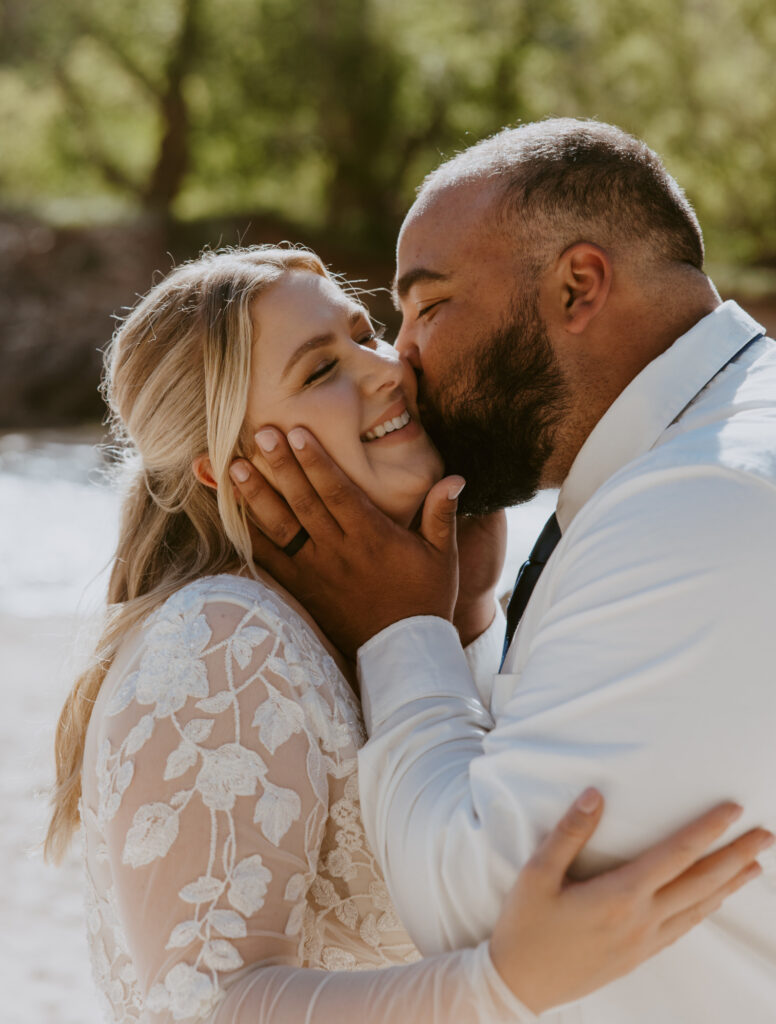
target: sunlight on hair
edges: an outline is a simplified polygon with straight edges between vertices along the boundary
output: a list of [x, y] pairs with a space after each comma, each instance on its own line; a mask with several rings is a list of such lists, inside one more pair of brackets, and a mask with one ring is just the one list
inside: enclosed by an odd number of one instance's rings
[[[236, 455], [249, 456], [254, 445], [244, 424], [255, 332], [250, 310], [255, 299], [288, 271], [303, 270], [335, 280], [318, 257], [304, 247], [263, 246], [206, 251], [197, 259], [176, 268], [145, 295], [118, 327], [106, 351], [103, 390], [115, 443], [109, 447], [122, 493], [120, 533], [109, 582], [106, 620], [90, 665], [76, 681], [59, 717], [55, 746], [56, 781], [52, 799], [52, 815], [45, 846], [47, 858], [60, 861], [79, 821], [82, 759], [87, 728], [100, 688], [123, 637], [176, 591], [198, 577], [227, 572], [254, 572], [246, 513], [234, 496], [228, 469]], [[216, 492], [197, 481], [191, 468], [194, 458], [207, 453], [218, 485]]]

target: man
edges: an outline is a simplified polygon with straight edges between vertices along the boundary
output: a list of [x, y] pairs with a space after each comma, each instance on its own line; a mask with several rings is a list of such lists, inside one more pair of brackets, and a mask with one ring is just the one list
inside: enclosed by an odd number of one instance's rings
[[[424, 954], [472, 943], [488, 934], [516, 871], [575, 792], [590, 783], [605, 793], [608, 811], [578, 870], [598, 870], [633, 854], [721, 798], [735, 798], [747, 808], [743, 824], [776, 825], [776, 770], [773, 600], [776, 558], [776, 345], [736, 304], [722, 302], [703, 269], [703, 243], [692, 208], [653, 152], [615, 128], [590, 122], [553, 120], [506, 131], [447, 162], [427, 179], [400, 232], [396, 287], [404, 319], [396, 345], [418, 370], [422, 414], [450, 469], [466, 478], [460, 510], [481, 516], [526, 499], [541, 487], [560, 487], [559, 505], [515, 594], [509, 616], [514, 636], [498, 672], [502, 624], [493, 615], [493, 571], [456, 586], [453, 517], [461, 481], [446, 479], [429, 493], [419, 534], [400, 531], [369, 507], [305, 431], [275, 448], [271, 464], [291, 509], [252, 476], [244, 491], [259, 522], [281, 548], [297, 535], [286, 556], [261, 539], [256, 552], [345, 648], [356, 648], [369, 740], [359, 759], [365, 824], [403, 921]], [[772, 868], [709, 921], [636, 972], [550, 1017], [562, 1022], [760, 1024], [776, 1021], [776, 877]], [[498, 550], [501, 521], [491, 515], [474, 532], [483, 550]], [[329, 514], [341, 525], [341, 541], [316, 543], [319, 524]], [[480, 694], [460, 645], [479, 634], [468, 652]]]

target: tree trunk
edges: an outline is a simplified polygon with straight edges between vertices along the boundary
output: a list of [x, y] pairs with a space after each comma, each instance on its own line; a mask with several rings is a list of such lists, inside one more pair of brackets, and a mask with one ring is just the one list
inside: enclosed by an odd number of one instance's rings
[[170, 221], [172, 204], [179, 193], [189, 166], [190, 151], [189, 116], [183, 90], [186, 75], [193, 59], [197, 41], [197, 20], [199, 0], [186, 0], [183, 11], [183, 18], [177, 44], [168, 62], [164, 91], [159, 98], [159, 112], [162, 125], [162, 134], [156, 162], [142, 197], [144, 210], [165, 224]]

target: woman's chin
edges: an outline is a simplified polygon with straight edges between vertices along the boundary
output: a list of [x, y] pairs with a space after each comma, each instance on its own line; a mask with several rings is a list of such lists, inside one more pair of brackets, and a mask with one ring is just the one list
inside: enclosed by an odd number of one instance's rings
[[419, 531], [421, 526], [423, 507], [422, 503], [417, 509], [409, 521], [401, 524], [407, 529], [414, 531]]
[[367, 496], [390, 518], [400, 526], [407, 528], [415, 524], [429, 491], [444, 475], [442, 460], [433, 448], [430, 452], [424, 452], [424, 459], [407, 458], [400, 467], [392, 466], [389, 473], [382, 467], [364, 487]]
[[422, 500], [411, 503], [381, 502], [376, 503], [383, 513], [394, 522], [405, 529], [410, 527], [421, 511], [423, 502]]
[[382, 510], [395, 522], [402, 527], [416, 529], [420, 526], [422, 512], [425, 500], [430, 489], [442, 477], [441, 473], [427, 483], [422, 491], [409, 495], [405, 499], [388, 502], [382, 506]]

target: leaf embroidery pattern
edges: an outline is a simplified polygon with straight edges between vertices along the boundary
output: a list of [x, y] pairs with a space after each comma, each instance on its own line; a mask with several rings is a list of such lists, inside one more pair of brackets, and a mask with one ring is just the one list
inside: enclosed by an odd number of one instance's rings
[[[98, 984], [117, 1019], [140, 1020], [145, 1010], [168, 1014], [175, 1020], [204, 1020], [223, 993], [220, 977], [245, 966], [240, 947], [256, 914], [260, 925], [268, 899], [285, 907], [285, 935], [297, 945], [300, 965], [328, 968], [388, 966], [417, 956], [395, 919], [385, 885], [364, 836], [358, 802], [356, 751], [365, 738], [357, 704], [346, 681], [310, 627], [261, 583], [220, 576], [183, 588], [146, 621], [140, 653], [106, 705], [105, 721], [129, 722], [120, 742], [102, 741], [96, 757], [97, 809], [84, 814], [92, 847], [104, 851], [100, 864], [109, 860], [103, 833], [113, 825], [148, 750], [165, 748], [154, 799], [137, 807], [124, 833], [120, 861], [126, 870], [141, 870], [179, 851], [190, 807], [210, 821], [210, 835], [200, 838], [205, 854], [200, 870], [177, 889], [180, 913], [164, 942], [182, 958], [142, 997], [114, 897], [90, 884], [87, 899], [90, 941]], [[247, 824], [268, 850], [285, 850], [300, 864], [276, 889], [269, 854], [238, 846]], [[273, 774], [273, 759], [292, 749], [300, 789]], [[226, 636], [209, 613], [210, 601], [239, 607], [236, 620]], [[304, 806], [300, 791], [311, 794]]]

